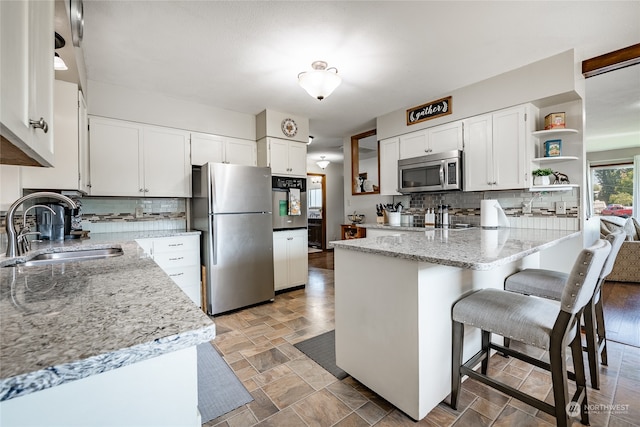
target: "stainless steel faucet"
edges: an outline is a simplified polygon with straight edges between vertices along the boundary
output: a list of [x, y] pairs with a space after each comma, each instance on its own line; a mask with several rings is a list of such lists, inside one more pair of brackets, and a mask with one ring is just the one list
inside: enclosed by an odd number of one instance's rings
[[37, 198], [53, 198], [64, 202], [72, 209], [77, 209], [78, 207], [74, 201], [68, 197], [57, 193], [49, 192], [36, 192], [22, 197], [15, 201], [9, 208], [6, 215], [6, 232], [8, 240], [6, 255], [8, 257], [14, 257], [23, 254], [22, 249], [18, 243], [18, 234], [15, 228], [14, 221], [15, 212], [19, 206], [23, 204], [26, 201]]

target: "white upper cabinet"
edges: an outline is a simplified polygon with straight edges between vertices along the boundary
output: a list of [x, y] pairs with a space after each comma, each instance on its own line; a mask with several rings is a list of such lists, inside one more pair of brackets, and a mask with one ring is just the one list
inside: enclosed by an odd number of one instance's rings
[[306, 163], [307, 147], [305, 143], [295, 141], [291, 141], [275, 138], [267, 137], [258, 141], [258, 166], [270, 166], [273, 175], [281, 175], [306, 177]]
[[[53, 91], [54, 71], [53, 67], [54, 47], [54, 1], [0, 1], [0, 49], [2, 56], [0, 63], [0, 84], [1, 96], [0, 113], [1, 135], [25, 154], [24, 159], [30, 158], [44, 166], [52, 166], [54, 161], [53, 122]], [[12, 164], [26, 164], [13, 160]]]
[[255, 141], [220, 136], [200, 133], [191, 133], [191, 164], [200, 166], [208, 162], [225, 163], [253, 166], [257, 166], [257, 150]]
[[191, 197], [191, 171], [189, 133], [181, 130], [140, 124], [118, 120], [90, 117], [90, 163], [92, 196], [181, 197]]
[[400, 195], [397, 191], [398, 185], [398, 162], [400, 154], [400, 148], [399, 137], [384, 139], [379, 142], [380, 154], [380, 195]]
[[463, 150], [463, 121], [459, 120], [454, 122], [436, 126], [400, 136], [400, 159], [405, 159], [454, 150]]
[[530, 184], [528, 166], [531, 156], [531, 146], [528, 142], [528, 137], [536, 121], [537, 109], [528, 104], [474, 117], [465, 120], [464, 133], [465, 146], [464, 153], [464, 191], [477, 191], [528, 188]]
[[45, 189], [78, 190], [90, 194], [88, 170], [88, 152], [87, 121], [86, 108], [83, 97], [76, 84], [55, 80], [54, 85], [54, 124], [55, 128], [54, 141], [56, 148], [54, 158], [55, 166], [50, 168], [36, 167], [22, 167], [22, 188], [33, 189]]

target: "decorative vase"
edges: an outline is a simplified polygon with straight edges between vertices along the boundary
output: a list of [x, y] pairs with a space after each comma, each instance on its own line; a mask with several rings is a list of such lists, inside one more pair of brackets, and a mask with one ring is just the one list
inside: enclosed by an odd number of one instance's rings
[[534, 179], [534, 185], [541, 186], [547, 186], [551, 184], [550, 177], [551, 176], [547, 175], [545, 176], [535, 176]]

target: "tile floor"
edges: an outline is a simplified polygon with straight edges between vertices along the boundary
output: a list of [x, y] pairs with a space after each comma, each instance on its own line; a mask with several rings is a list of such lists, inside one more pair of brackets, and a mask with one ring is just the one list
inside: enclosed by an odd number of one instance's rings
[[[547, 426], [555, 425], [554, 418], [472, 380], [464, 381], [458, 410], [454, 411], [445, 403], [441, 403], [422, 420], [416, 423], [351, 377], [339, 381], [292, 345], [334, 328], [334, 306], [333, 269], [310, 267], [309, 282], [305, 288], [277, 295], [276, 301], [214, 318], [219, 331], [214, 345], [254, 397], [254, 401], [203, 425], [225, 427], [266, 426], [280, 427], [320, 426], [358, 427], [409, 426]], [[589, 402], [593, 405], [591, 412], [591, 426], [627, 427], [640, 425], [640, 348], [609, 342], [609, 366], [600, 368], [602, 386], [599, 391], [588, 389]], [[506, 359], [497, 355], [492, 358], [490, 369], [504, 381], [538, 397], [550, 399], [550, 375], [512, 358]]]

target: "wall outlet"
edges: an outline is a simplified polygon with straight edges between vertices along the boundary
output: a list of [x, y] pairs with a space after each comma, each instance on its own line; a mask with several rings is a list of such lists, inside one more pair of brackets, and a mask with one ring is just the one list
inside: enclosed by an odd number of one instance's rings
[[556, 210], [556, 215], [561, 214], [566, 214], [566, 202], [562, 201], [563, 202], [556, 202], [555, 205], [556, 207], [555, 212]]
[[135, 218], [142, 218], [143, 216], [143, 207], [136, 207], [135, 210]]
[[531, 214], [532, 210], [532, 203], [522, 203], [522, 210], [523, 214]]

